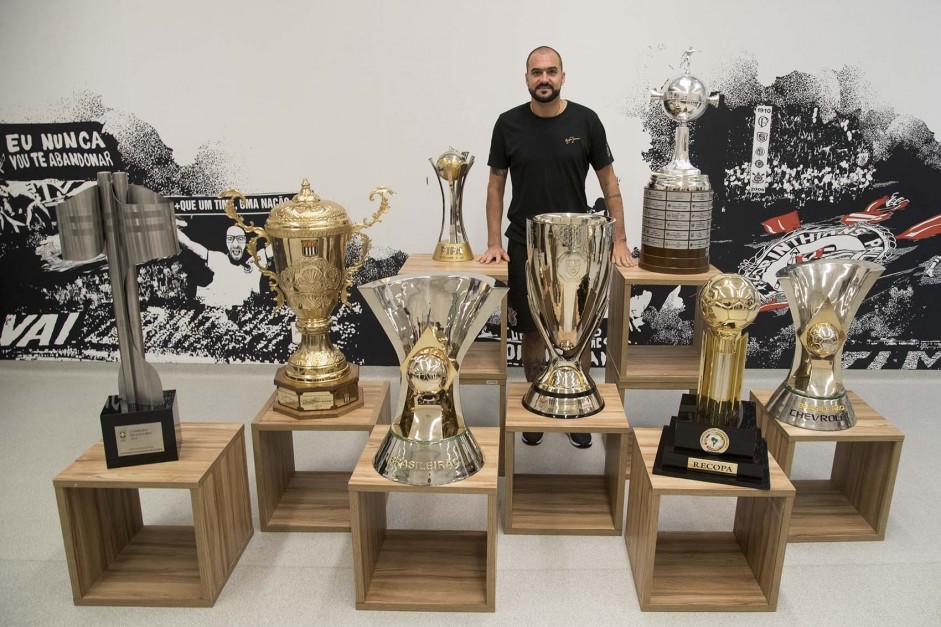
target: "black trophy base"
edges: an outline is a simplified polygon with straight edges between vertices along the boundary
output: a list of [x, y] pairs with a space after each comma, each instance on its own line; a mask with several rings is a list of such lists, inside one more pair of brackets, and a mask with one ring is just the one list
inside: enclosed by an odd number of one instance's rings
[[753, 402], [741, 400], [741, 420], [737, 426], [731, 427], [695, 422], [696, 395], [686, 393], [682, 398], [679, 412], [663, 430], [655, 459], [653, 474], [766, 490], [770, 489], [770, 478], [767, 445], [756, 422], [756, 408]]
[[155, 407], [148, 406], [126, 405], [123, 412], [118, 395], [110, 396], [101, 413], [101, 424], [106, 463], [108, 469], [178, 460], [182, 442], [177, 400], [175, 390], [166, 390], [164, 394], [164, 405]]

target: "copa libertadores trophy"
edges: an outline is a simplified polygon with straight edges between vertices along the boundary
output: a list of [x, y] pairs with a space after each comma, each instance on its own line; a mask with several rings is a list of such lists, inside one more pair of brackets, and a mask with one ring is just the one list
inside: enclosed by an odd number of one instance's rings
[[713, 192], [708, 178], [689, 161], [689, 123], [703, 115], [709, 105], [719, 106], [719, 92], [710, 93], [701, 80], [689, 74], [690, 57], [696, 50], [689, 48], [684, 53], [681, 64], [682, 74], [666, 82], [660, 91], [651, 90], [650, 102], [661, 104], [665, 114], [676, 122], [674, 153], [671, 162], [660, 170], [652, 173], [651, 180], [645, 188], [642, 221], [642, 242], [639, 266], [650, 271], [679, 274], [690, 274], [708, 271], [709, 265], [709, 253]]
[[[434, 261], [467, 261], [473, 259], [473, 254], [465, 231], [462, 210], [462, 201], [465, 181], [468, 173], [474, 162], [474, 157], [467, 152], [459, 152], [452, 148], [438, 157], [437, 160], [428, 159], [436, 173], [441, 191], [443, 210], [441, 231], [433, 255]], [[446, 196], [443, 182], [447, 182], [449, 194]]]
[[614, 220], [600, 215], [559, 213], [538, 215], [527, 220], [528, 257], [526, 271], [529, 303], [535, 323], [550, 352], [550, 360], [546, 369], [532, 384], [522, 399], [523, 406], [534, 413], [555, 418], [578, 418], [592, 415], [604, 408], [604, 402], [589, 374], [582, 369], [580, 358], [599, 323], [607, 305], [612, 264]]
[[[341, 351], [332, 343], [329, 333], [332, 322], [331, 315], [339, 300], [349, 307], [348, 298], [353, 276], [363, 265], [371, 246], [371, 239], [362, 231], [377, 222], [388, 209], [391, 190], [380, 186], [370, 193], [369, 200], [380, 198], [380, 208], [368, 219], [354, 225], [341, 205], [318, 197], [305, 178], [299, 194], [272, 209], [263, 228], [244, 221], [237, 211], [235, 200], [244, 206], [245, 196], [237, 190], [228, 190], [220, 196], [226, 199], [225, 212], [243, 231], [257, 235], [248, 242], [247, 249], [254, 263], [268, 280], [276, 298], [276, 310], [286, 301], [296, 316], [296, 326], [301, 335], [300, 343], [285, 365], [277, 370], [275, 378], [277, 393], [272, 409], [299, 419], [334, 417], [362, 406], [358, 365], [349, 363]], [[257, 250], [259, 240], [270, 241], [274, 264], [273, 272], [262, 263]], [[346, 266], [347, 243], [354, 236], [359, 236], [361, 243], [357, 261]]]
[[679, 412], [663, 430], [654, 465], [653, 473], [664, 475], [765, 489], [770, 488], [767, 445], [756, 422], [756, 410], [754, 402], [741, 400], [741, 390], [749, 335], [742, 332], [756, 318], [761, 305], [759, 292], [750, 281], [737, 274], [719, 274], [703, 286], [698, 301], [705, 324], [697, 395], [683, 394]]
[[817, 430], [844, 430], [856, 425], [856, 416], [842, 381], [841, 357], [850, 324], [869, 290], [884, 270], [883, 266], [867, 261], [839, 259], [820, 259], [783, 268], [776, 276], [787, 298], [794, 322], [796, 346], [793, 362], [787, 379], [778, 387], [769, 400], [767, 411], [778, 420], [798, 427]]
[[374, 467], [380, 475], [396, 482], [413, 485], [442, 485], [467, 478], [480, 470], [484, 462], [479, 446], [465, 424], [461, 409], [459, 379], [461, 362], [488, 318], [504, 297], [507, 288], [495, 286], [495, 280], [484, 275], [456, 273], [444, 275], [401, 275], [361, 285], [359, 289], [393, 344], [401, 365], [401, 386], [392, 425], [374, 458]]
[[117, 332], [120, 360], [118, 394], [109, 397], [101, 413], [101, 424], [107, 468], [112, 468], [176, 460], [182, 443], [176, 390], [163, 390], [158, 373], [145, 360], [136, 266], [148, 261], [174, 256], [180, 252], [172, 203], [149, 189], [128, 183], [128, 175], [122, 172], [100, 172], [97, 177], [97, 185], [82, 191], [61, 203], [56, 207], [63, 260], [86, 261], [105, 253], [107, 260]]

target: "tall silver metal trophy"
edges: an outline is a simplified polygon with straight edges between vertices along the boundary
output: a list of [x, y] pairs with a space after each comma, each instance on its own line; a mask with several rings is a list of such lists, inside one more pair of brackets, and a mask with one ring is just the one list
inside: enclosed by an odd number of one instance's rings
[[[429, 160], [437, 176], [442, 198], [442, 224], [438, 242], [432, 255], [433, 260], [446, 262], [467, 261], [473, 259], [473, 253], [465, 231], [462, 208], [463, 195], [465, 180], [475, 160], [468, 152], [460, 152], [452, 148], [435, 159]], [[448, 183], [448, 193], [446, 196], [444, 182]]]
[[661, 105], [665, 114], [676, 122], [674, 153], [671, 162], [659, 171], [653, 172], [650, 181], [644, 190], [642, 226], [642, 242], [639, 266], [645, 270], [675, 274], [690, 274], [708, 271], [709, 265], [709, 252], [713, 194], [709, 179], [689, 161], [689, 123], [701, 117], [710, 105], [719, 106], [719, 96], [717, 92], [710, 93], [702, 81], [689, 73], [690, 58], [696, 50], [689, 48], [684, 53], [680, 67], [683, 73], [667, 81], [660, 90], [651, 90], [650, 101]]
[[101, 422], [106, 461], [109, 468], [151, 463], [178, 459], [181, 435], [175, 390], [163, 390], [158, 374], [145, 360], [136, 265], [150, 261], [173, 256], [180, 253], [172, 202], [144, 187], [128, 184], [127, 173], [98, 173], [97, 186], [82, 191], [56, 206], [63, 260], [88, 261], [104, 253], [107, 257], [120, 355], [118, 394], [109, 397], [101, 414]]
[[401, 365], [401, 386], [392, 425], [374, 460], [374, 466], [379, 474], [393, 481], [411, 485], [442, 485], [467, 478], [480, 470], [484, 462], [481, 450], [464, 422], [460, 400], [459, 374], [462, 360], [488, 318], [503, 299], [508, 288], [496, 287], [494, 278], [474, 274], [455, 273], [444, 275], [400, 275], [361, 285], [359, 289], [393, 344]]

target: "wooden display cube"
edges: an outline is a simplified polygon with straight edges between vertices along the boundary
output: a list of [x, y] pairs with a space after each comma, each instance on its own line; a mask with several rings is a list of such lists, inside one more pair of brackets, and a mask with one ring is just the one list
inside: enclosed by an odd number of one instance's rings
[[389, 424], [391, 417], [389, 383], [384, 381], [363, 381], [360, 383], [363, 402], [362, 407], [337, 417], [300, 420], [271, 409], [277, 393], [272, 394], [252, 423], [252, 433], [260, 523], [262, 531], [350, 531], [350, 518], [348, 484], [351, 473], [344, 471], [296, 471], [293, 435], [295, 431], [369, 431], [378, 423]]
[[[498, 386], [499, 407], [498, 421], [502, 438], [506, 418], [507, 354], [507, 301], [505, 297], [501, 306], [501, 324], [499, 341], [475, 341], [470, 348], [461, 365], [460, 384]], [[504, 262], [487, 264], [482, 264], [473, 260], [464, 262], [441, 262], [433, 260], [431, 253], [414, 253], [409, 256], [398, 273], [403, 274], [409, 273], [442, 274], [452, 272], [481, 274], [506, 283], [508, 279], [508, 264]], [[504, 464], [502, 439], [499, 454], [499, 475], [504, 476]]]
[[[54, 479], [57, 500], [75, 605], [176, 606], [212, 606], [253, 534], [247, 472], [243, 425], [226, 423], [182, 423], [183, 442], [178, 461], [111, 469], [106, 468], [103, 444], [99, 441]], [[193, 512], [193, 526], [156, 526], [143, 524], [139, 488], [189, 489]]]
[[[592, 416], [576, 419], [555, 419], [534, 414], [522, 406], [522, 397], [529, 388], [530, 383], [512, 383], [510, 388], [505, 441], [506, 478], [505, 482], [504, 531], [508, 534], [618, 535], [623, 531], [623, 512], [626, 468], [629, 458], [628, 450], [630, 429], [615, 385], [603, 384], [598, 386], [605, 404], [603, 410]], [[604, 434], [605, 459], [603, 475], [516, 474], [514, 468], [516, 436], [520, 432], [587, 432]]]
[[[763, 490], [655, 475], [652, 471], [662, 429], [635, 429], [625, 538], [639, 604], [643, 611], [775, 611], [795, 490], [780, 467], [770, 458], [771, 489]], [[658, 532], [661, 496], [737, 497], [733, 532]]]
[[672, 274], [648, 271], [635, 266], [630, 268], [617, 267], [618, 274], [613, 275], [610, 288], [607, 345], [606, 373], [605, 382], [615, 383], [622, 394], [625, 389], [685, 389], [694, 390], [698, 386], [700, 353], [700, 344], [703, 328], [702, 318], [698, 305], [694, 304], [693, 344], [677, 346], [667, 345], [629, 345], [631, 288], [635, 285], [667, 286], [688, 285], [700, 287], [720, 271], [711, 266], [707, 272], [692, 274]]
[[787, 475], [791, 476], [795, 448], [798, 442], [837, 442], [830, 479], [792, 481], [797, 491], [789, 534], [789, 542], [884, 540], [904, 436], [900, 431], [851, 391], [849, 396], [857, 417], [857, 424], [849, 429], [838, 431], [818, 431], [796, 427], [773, 419], [765, 409], [773, 391], [751, 391], [751, 398], [757, 405], [759, 425], [768, 444], [769, 451]]
[[[484, 455], [484, 466], [478, 473], [464, 480], [442, 486], [411, 486], [391, 481], [378, 474], [373, 467], [374, 457], [389, 427], [377, 426], [373, 431], [349, 482], [352, 523], [353, 549], [357, 609], [431, 611], [495, 611], [497, 519], [497, 456], [499, 433], [497, 428], [476, 428], [472, 431]], [[415, 530], [387, 529], [386, 510], [388, 495], [394, 492], [487, 496], [487, 531]]]

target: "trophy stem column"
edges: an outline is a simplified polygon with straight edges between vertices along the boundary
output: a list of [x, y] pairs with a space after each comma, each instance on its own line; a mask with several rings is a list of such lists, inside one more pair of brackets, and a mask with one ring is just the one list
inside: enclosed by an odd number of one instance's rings
[[748, 338], [747, 334], [736, 337], [725, 336], [707, 330], [703, 337], [701, 376], [698, 389], [697, 413], [699, 421], [708, 422], [720, 426], [736, 427], [740, 418], [739, 411], [739, 404]]

